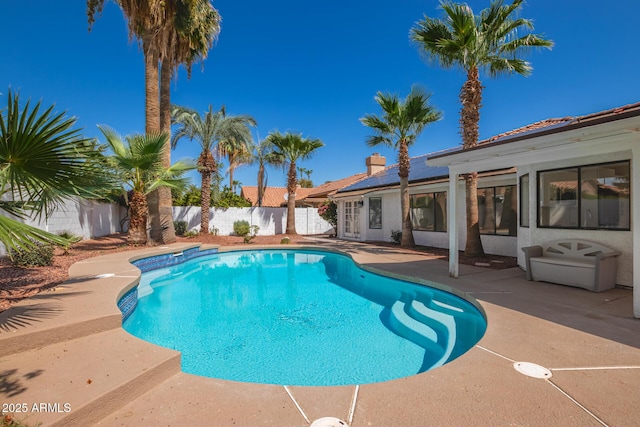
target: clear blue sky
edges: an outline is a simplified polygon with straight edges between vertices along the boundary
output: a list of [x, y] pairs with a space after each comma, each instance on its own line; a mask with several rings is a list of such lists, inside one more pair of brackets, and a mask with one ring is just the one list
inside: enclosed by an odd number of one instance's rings
[[[442, 16], [436, 0], [323, 0], [296, 0], [256, 1], [218, 0], [213, 3], [222, 15], [222, 32], [203, 69], [196, 65], [190, 81], [182, 71], [172, 86], [172, 101], [204, 112], [211, 103], [216, 110], [223, 103], [230, 114], [250, 114], [258, 121], [257, 131], [262, 139], [272, 130], [301, 132], [326, 143], [312, 159], [298, 165], [313, 170], [311, 177], [316, 185], [366, 170], [363, 159], [376, 150], [387, 157], [387, 164], [395, 163], [396, 153], [388, 148], [371, 149], [364, 144], [369, 131], [357, 120], [366, 113], [380, 113], [373, 95], [380, 90], [406, 95], [413, 84], [420, 84], [433, 94], [432, 103], [444, 112], [443, 120], [426, 128], [409, 153], [414, 156], [458, 145], [459, 90], [466, 76], [459, 70], [442, 70], [424, 63], [408, 37], [409, 28], [424, 15]], [[136, 42], [129, 42], [124, 18], [118, 6], [109, 1], [90, 34], [87, 30], [84, 0], [47, 1], [43, 0], [0, 1], [2, 53], [0, 59], [0, 108], [5, 105], [7, 87], [19, 91], [22, 98], [42, 99], [47, 106], [55, 102], [57, 110], [76, 117], [87, 136], [100, 136], [96, 124], [108, 124], [123, 135], [144, 131], [144, 60]], [[554, 50], [534, 52], [529, 58], [535, 68], [532, 77], [482, 78], [485, 87], [480, 129], [481, 139], [546, 118], [585, 114], [640, 101], [640, 34], [638, 30], [640, 0], [529, 0], [521, 15], [534, 20], [536, 31], [554, 40]], [[172, 158], [198, 157], [198, 144], [183, 139]], [[244, 165], [234, 175], [243, 185], [255, 185], [257, 168]], [[279, 169], [269, 170], [269, 185], [285, 185], [285, 174]], [[468, 1], [476, 13], [489, 5], [489, 0]]]

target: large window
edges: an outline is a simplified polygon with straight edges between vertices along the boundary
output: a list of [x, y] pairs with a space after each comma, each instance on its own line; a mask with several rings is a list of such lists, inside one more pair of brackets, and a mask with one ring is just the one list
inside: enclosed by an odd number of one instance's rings
[[520, 215], [520, 226], [525, 227], [529, 227], [530, 221], [529, 222], [530, 208], [530, 202], [529, 179], [529, 174], [520, 176], [520, 207], [519, 211]]
[[516, 185], [484, 188], [478, 188], [478, 207], [480, 231], [481, 234], [489, 234], [513, 236], [517, 235], [517, 212]]
[[382, 199], [379, 197], [375, 197], [369, 198], [369, 229], [382, 229]]
[[434, 193], [428, 193], [411, 195], [411, 214], [412, 228], [415, 230], [447, 232], [446, 215], [446, 192], [436, 192]]
[[538, 226], [553, 228], [606, 229], [630, 230], [630, 161], [619, 162], [584, 166], [538, 172]]

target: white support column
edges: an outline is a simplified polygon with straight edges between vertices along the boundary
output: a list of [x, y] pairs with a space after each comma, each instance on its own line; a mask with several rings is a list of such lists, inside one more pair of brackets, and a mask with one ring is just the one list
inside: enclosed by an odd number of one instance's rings
[[447, 216], [449, 244], [449, 273], [450, 277], [458, 277], [459, 272], [458, 243], [458, 222], [456, 218], [457, 208], [457, 194], [458, 174], [450, 165], [449, 170], [449, 189], [447, 197]]
[[639, 188], [635, 188], [640, 185], [640, 148], [636, 143], [632, 149], [631, 171], [632, 179], [631, 183], [632, 213], [631, 223], [632, 231], [632, 236], [633, 270], [632, 274], [633, 280], [633, 302], [634, 316], [640, 319], [640, 195]]

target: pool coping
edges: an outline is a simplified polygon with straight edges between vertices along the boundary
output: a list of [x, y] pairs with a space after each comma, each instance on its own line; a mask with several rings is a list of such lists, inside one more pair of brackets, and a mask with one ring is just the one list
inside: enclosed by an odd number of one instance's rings
[[[640, 322], [632, 317], [630, 290], [616, 289], [599, 294], [547, 284], [527, 282], [519, 269], [501, 271], [462, 267], [460, 279], [449, 279], [445, 260], [426, 260], [424, 256], [405, 254], [398, 250], [333, 240], [324, 246], [348, 255], [363, 268], [373, 272], [392, 273], [403, 279], [408, 276], [428, 281], [435, 277], [441, 284], [478, 299], [488, 318], [487, 332], [481, 341], [465, 355], [437, 369], [407, 378], [360, 386], [356, 395], [354, 387], [290, 387], [291, 396], [280, 387], [203, 378], [172, 371], [165, 378], [160, 376], [147, 388], [140, 386], [141, 393], [131, 400], [118, 401], [111, 412], [98, 414], [101, 425], [120, 425], [126, 413], [129, 421], [175, 423], [186, 418], [225, 425], [234, 420], [240, 425], [302, 425], [321, 416], [352, 417], [352, 425], [420, 425], [427, 416], [432, 425], [495, 424], [547, 425], [561, 423], [565, 425], [622, 425], [640, 417], [632, 396], [640, 396]], [[121, 316], [116, 303], [125, 292], [137, 284], [140, 272], [128, 262], [155, 254], [198, 246], [194, 243], [110, 254], [77, 263], [72, 266], [69, 279], [56, 290], [31, 298], [0, 314], [2, 324], [15, 326], [13, 333], [0, 330], [0, 349], [17, 346], [8, 354], [0, 354], [0, 371], [15, 368], [21, 355], [38, 355], [50, 345], [42, 337], [71, 346], [99, 333], [114, 329], [114, 316]], [[31, 307], [53, 301], [59, 305], [61, 314], [15, 324], [10, 321]], [[533, 380], [513, 370], [513, 361], [535, 362], [552, 369], [554, 376], [551, 380]], [[217, 247], [221, 252], [264, 248], [293, 249], [297, 247], [312, 249], [322, 243], [314, 242], [308, 245], [274, 245], [243, 247]], [[32, 399], [43, 390], [31, 387], [18, 397], [23, 400]], [[65, 417], [37, 414], [46, 423], [60, 423]], [[46, 374], [48, 384], [55, 377], [69, 374], [51, 369]], [[155, 355], [159, 347], [148, 343], [142, 346]], [[50, 399], [62, 400], [53, 387]], [[176, 390], [190, 402], [175, 399]], [[115, 274], [111, 277], [96, 279], [99, 274]], [[137, 358], [145, 358], [143, 351], [136, 354]], [[214, 402], [226, 402], [223, 408]], [[31, 345], [20, 342], [34, 340]]]

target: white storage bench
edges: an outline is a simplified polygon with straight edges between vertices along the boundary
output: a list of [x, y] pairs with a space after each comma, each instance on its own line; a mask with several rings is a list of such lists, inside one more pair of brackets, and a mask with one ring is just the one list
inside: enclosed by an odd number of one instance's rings
[[617, 258], [621, 253], [595, 242], [579, 239], [560, 239], [538, 246], [523, 247], [522, 249], [525, 255], [527, 280], [542, 281], [584, 288], [596, 292], [600, 292], [614, 287], [617, 273]]

